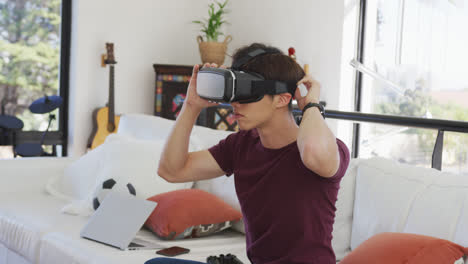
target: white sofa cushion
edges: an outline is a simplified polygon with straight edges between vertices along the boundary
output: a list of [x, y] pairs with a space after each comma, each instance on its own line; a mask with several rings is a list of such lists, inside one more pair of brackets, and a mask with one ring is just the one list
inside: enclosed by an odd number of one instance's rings
[[117, 133], [123, 136], [127, 136], [143, 140], [157, 140], [166, 139], [173, 127], [175, 121], [159, 117], [142, 114], [125, 114], [120, 119]]
[[9, 249], [23, 256], [32, 263], [35, 263], [39, 253], [39, 246], [43, 235], [53, 229], [67, 222], [66, 215], [61, 214], [59, 210], [66, 202], [46, 194], [41, 187], [37, 186], [43, 191], [41, 193], [37, 192], [27, 193], [17, 193], [13, 195], [10, 193], [0, 193], [0, 243], [4, 245]]
[[[81, 200], [89, 198], [89, 193], [94, 191], [98, 174], [102, 174], [103, 169], [108, 171], [110, 169], [119, 167], [117, 163], [111, 164], [107, 164], [103, 157], [107, 155], [111, 155], [111, 151], [103, 149], [104, 144], [88, 152], [66, 168], [64, 176], [53, 179], [46, 185], [49, 193], [57, 197], [70, 200]], [[155, 116], [140, 114], [126, 114], [121, 117], [117, 133], [110, 135], [110, 138], [122, 140], [127, 137], [126, 144], [120, 144], [127, 147], [127, 151], [131, 144], [127, 141], [131, 138], [138, 140], [156, 141], [160, 142], [166, 140], [174, 124], [174, 120], [169, 120]], [[207, 143], [202, 141], [211, 141], [220, 137], [214, 135], [218, 131], [201, 127], [200, 138], [192, 134], [190, 141], [189, 151], [196, 151], [206, 148]], [[135, 144], [144, 148], [142, 151], [148, 150], [143, 144]], [[159, 154], [154, 164], [158, 164], [159, 158]], [[157, 148], [162, 151], [162, 146]], [[128, 154], [127, 157], [132, 157]], [[108, 141], [109, 137], [105, 140]]]
[[229, 135], [235, 132], [229, 131], [217, 130], [205, 127], [199, 126], [195, 126], [192, 131], [192, 136], [193, 136], [198, 140], [200, 141], [196, 142], [202, 145], [204, 149], [207, 149], [213, 146], [223, 139], [224, 139]]
[[221, 176], [213, 179], [199, 181], [195, 183], [194, 188], [206, 191], [217, 196], [222, 199], [231, 206], [235, 209], [239, 211], [241, 210], [240, 205], [236, 193], [234, 181], [234, 177]]
[[11, 250], [7, 248], [1, 243], [0, 244], [0, 263], [5, 264], [28, 264], [32, 263], [30, 262], [22, 256]]
[[357, 168], [362, 159], [351, 159], [346, 172], [340, 183], [340, 188], [338, 194], [336, 205], [335, 221], [333, 226], [332, 239], [332, 246], [337, 260], [340, 260], [351, 251], [351, 237], [354, 205], [355, 193], [355, 187], [357, 171]]
[[[455, 234], [453, 234], [453, 242], [468, 247], [468, 195], [463, 202], [463, 208], [461, 208], [461, 214], [459, 215], [459, 219], [457, 225], [455, 229]], [[467, 257], [466, 263], [468, 264], [468, 259]]]
[[356, 180], [354, 215], [352, 229], [351, 248], [353, 249], [373, 235], [383, 232], [398, 232], [413, 233], [438, 237], [452, 241], [466, 247], [467, 230], [462, 223], [466, 223], [465, 202], [468, 192], [468, 180], [461, 176], [445, 173], [432, 169], [401, 164], [390, 160], [379, 158], [373, 158], [360, 163]]
[[[101, 189], [100, 185], [104, 181], [111, 178], [117, 181], [125, 181], [132, 184], [135, 188], [137, 197], [145, 199], [158, 194], [171, 191], [190, 188], [193, 186], [193, 182], [181, 183], [170, 183], [158, 176], [157, 172], [160, 156], [164, 146], [165, 142], [161, 140], [139, 140], [118, 135], [110, 135], [107, 139], [104, 148], [104, 154], [100, 159], [103, 165], [97, 172], [96, 183], [91, 190], [94, 192], [97, 188]], [[196, 145], [189, 148], [196, 150]]]
[[468, 222], [466, 207], [468, 196], [468, 177], [460, 175], [455, 175], [448, 173], [440, 173], [426, 188], [419, 193], [412, 203], [403, 232], [421, 234], [442, 238], [459, 244], [465, 247], [468, 246], [466, 225]]
[[[128, 136], [139, 139], [152, 140], [165, 140], [173, 128], [175, 121], [155, 116], [140, 114], [126, 114], [121, 117], [118, 130], [118, 134], [125, 136]], [[195, 125], [192, 131], [190, 140], [196, 145], [202, 147], [202, 149], [206, 149], [216, 144], [221, 140], [227, 137], [233, 131], [223, 131]]]
[[[89, 152], [78, 160], [74, 162], [67, 168], [63, 177], [56, 179], [57, 183], [47, 184], [62, 187], [49, 193], [54, 194], [62, 194], [69, 197], [72, 202], [63, 208], [63, 212], [71, 214], [82, 215], [89, 215], [92, 211], [92, 200], [95, 192], [103, 181], [112, 178], [118, 181], [128, 181], [135, 187], [137, 196], [144, 199], [160, 193], [181, 189], [192, 188], [193, 182], [183, 183], [169, 183], [157, 175], [157, 169], [160, 156], [162, 150], [165, 142], [161, 140], [140, 140], [116, 134], [113, 134], [108, 136], [104, 144]], [[200, 147], [191, 144], [189, 149], [198, 150]]]
[[3, 184], [0, 184], [0, 193], [12, 193], [25, 192], [29, 193], [34, 192], [44, 192], [44, 184], [49, 178], [63, 175], [65, 168], [74, 160], [70, 158], [40, 157], [32, 157], [30, 158], [4, 159], [0, 159], [1, 175], [3, 179]]
[[96, 178], [99, 168], [103, 166], [101, 157], [104, 155], [104, 150], [102, 145], [89, 152], [67, 166], [63, 174], [56, 177], [52, 177], [47, 184], [46, 189], [48, 193], [56, 197], [68, 200], [81, 200], [86, 198], [95, 185]]

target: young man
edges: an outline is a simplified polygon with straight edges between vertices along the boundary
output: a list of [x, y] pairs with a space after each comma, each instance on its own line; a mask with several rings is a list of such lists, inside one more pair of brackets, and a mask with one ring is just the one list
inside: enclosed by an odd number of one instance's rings
[[[331, 243], [336, 201], [340, 181], [346, 171], [349, 161], [349, 153], [345, 144], [336, 138], [327, 126], [316, 104], [319, 100], [320, 86], [315, 80], [305, 75], [301, 67], [292, 59], [277, 49], [260, 44], [252, 44], [237, 51], [233, 57], [233, 65], [247, 54], [260, 49], [267, 52], [252, 58], [241, 66], [242, 71], [258, 73], [268, 80], [303, 83], [308, 87], [307, 95], [302, 97], [296, 87], [287, 93], [272, 95], [265, 95], [256, 102], [244, 103], [235, 102], [231, 104], [240, 129], [237, 133], [232, 134], [208, 150], [188, 153], [189, 136], [197, 118], [203, 108], [215, 105], [197, 96], [197, 77], [199, 66], [194, 67], [186, 99], [163, 152], [159, 165], [158, 174], [169, 182], [195, 181], [234, 174], [236, 190], [241, 206], [245, 224], [248, 257], [253, 264], [296, 263], [312, 263], [329, 264], [336, 263]], [[297, 99], [299, 108], [304, 110], [300, 127], [295, 122], [290, 107], [293, 94]], [[218, 67], [206, 63], [203, 67]]]

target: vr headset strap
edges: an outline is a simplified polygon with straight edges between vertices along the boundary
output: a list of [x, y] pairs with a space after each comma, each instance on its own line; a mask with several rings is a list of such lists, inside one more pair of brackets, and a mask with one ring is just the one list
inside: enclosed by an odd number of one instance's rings
[[254, 91], [263, 91], [263, 94], [268, 94], [272, 95], [284, 93], [289, 93], [293, 95], [295, 90], [297, 86], [296, 83], [292, 82], [286, 82], [271, 80], [260, 80], [258, 81], [252, 81], [252, 86]]
[[240, 70], [241, 67], [250, 60], [255, 57], [260, 55], [267, 54], [272, 54], [277, 52], [269, 52], [262, 49], [257, 49], [250, 52], [245, 56], [236, 61], [231, 67], [231, 69], [236, 70]]

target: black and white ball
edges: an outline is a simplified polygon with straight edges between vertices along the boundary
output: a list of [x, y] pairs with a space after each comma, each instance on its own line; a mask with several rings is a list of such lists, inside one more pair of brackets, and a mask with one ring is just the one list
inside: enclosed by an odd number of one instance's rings
[[119, 182], [111, 178], [104, 181], [101, 186], [97, 188], [94, 194], [93, 203], [93, 207], [96, 211], [100, 205], [110, 191], [117, 191], [121, 193], [127, 193], [136, 196], [136, 191], [134, 187], [131, 183], [125, 183]]

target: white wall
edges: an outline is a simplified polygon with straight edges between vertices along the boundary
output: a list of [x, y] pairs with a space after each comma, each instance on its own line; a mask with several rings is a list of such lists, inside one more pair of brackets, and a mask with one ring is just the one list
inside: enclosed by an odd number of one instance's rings
[[230, 15], [231, 23], [227, 30], [233, 37], [229, 51], [232, 51], [240, 46], [256, 42], [265, 42], [286, 51], [291, 46], [296, 49], [297, 59], [301, 64], [308, 63], [310, 67], [310, 73], [323, 84], [322, 99], [326, 100], [329, 104], [334, 106], [338, 104], [337, 91], [339, 84], [339, 77], [343, 15], [343, 0], [330, 0], [326, 1], [316, 0], [292, 0], [288, 1], [280, 0], [235, 0], [230, 2], [232, 11]]
[[92, 129], [92, 113], [95, 108], [104, 106], [108, 99], [108, 68], [100, 67], [100, 55], [105, 52], [105, 42], [114, 42], [114, 50], [117, 63], [115, 67], [115, 101], [117, 113], [143, 113], [152, 114], [154, 101], [154, 73], [152, 65], [156, 63], [179, 64], [194, 64], [199, 62], [198, 46], [195, 38], [197, 34], [195, 26], [190, 23], [194, 18], [194, 14], [205, 14], [207, 1], [180, 0], [174, 1], [164, 0], [140, 0], [136, 1], [118, 0], [73, 0], [71, 69], [70, 76], [70, 90], [69, 155], [75, 156], [85, 153], [87, 141]]
[[[201, 62], [195, 37], [199, 34], [196, 26], [189, 22], [193, 20], [206, 17], [208, 0], [140, 0], [136, 1], [118, 0], [73, 0], [72, 47], [70, 81], [69, 155], [77, 156], [85, 153], [87, 140], [92, 128], [92, 111], [106, 103], [108, 95], [108, 68], [100, 68], [100, 54], [105, 53], [105, 42], [115, 42], [115, 56], [117, 60], [115, 82], [115, 100], [117, 113], [153, 113], [154, 95], [154, 75], [152, 64], [157, 63], [191, 65]], [[285, 51], [291, 46], [295, 47], [299, 62], [309, 64], [311, 74], [322, 83], [322, 99], [327, 101], [329, 108], [337, 109], [340, 101], [339, 95], [344, 7], [344, 0], [330, 0], [326, 1], [314, 0], [230, 0], [230, 12], [228, 18], [230, 25], [225, 28], [226, 33], [233, 36], [233, 41], [229, 44], [228, 53], [230, 54], [238, 47], [255, 42], [261, 42], [279, 47]], [[336, 132], [336, 126], [332, 123], [332, 129]]]
[[[355, 70], [350, 65], [350, 61], [355, 58], [357, 46], [356, 40], [358, 27], [359, 0], [344, 0], [344, 12], [342, 36], [341, 58], [340, 81], [339, 90], [334, 92], [339, 95], [339, 100], [338, 107], [332, 108], [343, 111], [354, 111], [354, 97], [355, 93], [353, 85], [355, 81]], [[336, 125], [337, 129], [335, 132], [336, 136], [345, 142], [350, 150], [351, 152], [352, 145], [353, 127], [353, 123], [348, 121], [347, 122], [341, 121]], [[335, 123], [338, 121], [332, 121]]]

